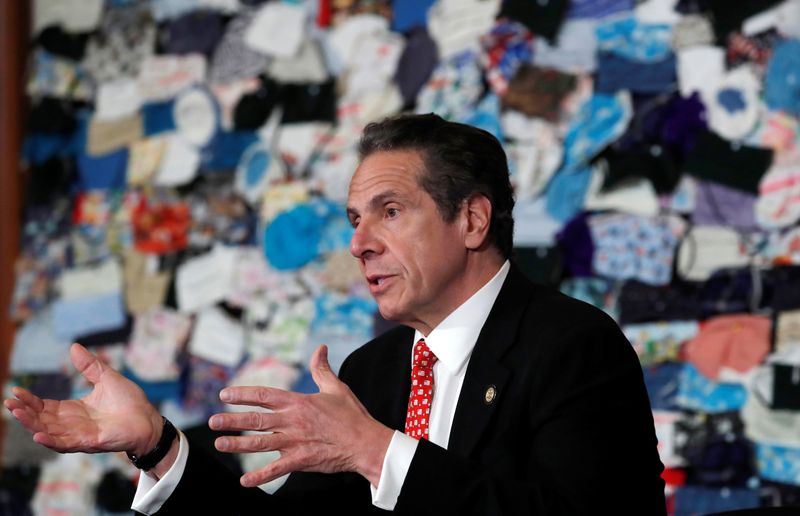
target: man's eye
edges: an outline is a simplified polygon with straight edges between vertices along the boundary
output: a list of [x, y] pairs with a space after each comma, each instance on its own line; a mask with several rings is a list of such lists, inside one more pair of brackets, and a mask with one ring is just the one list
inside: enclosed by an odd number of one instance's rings
[[399, 210], [395, 208], [387, 208], [386, 213], [388, 217], [392, 218], [396, 216], [399, 212]]

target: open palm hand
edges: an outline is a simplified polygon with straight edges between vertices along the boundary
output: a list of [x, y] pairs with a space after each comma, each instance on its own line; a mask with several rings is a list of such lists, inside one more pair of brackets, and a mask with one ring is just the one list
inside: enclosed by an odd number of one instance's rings
[[154, 446], [160, 435], [162, 420], [157, 410], [150, 404], [141, 388], [106, 365], [80, 345], [74, 344], [70, 351], [72, 363], [95, 388], [83, 399], [59, 401], [39, 398], [29, 391], [21, 388], [13, 388], [14, 398], [5, 399], [4, 404], [29, 432], [33, 434], [34, 441], [58, 452], [83, 452], [90, 453], [120, 451], [141, 455]]

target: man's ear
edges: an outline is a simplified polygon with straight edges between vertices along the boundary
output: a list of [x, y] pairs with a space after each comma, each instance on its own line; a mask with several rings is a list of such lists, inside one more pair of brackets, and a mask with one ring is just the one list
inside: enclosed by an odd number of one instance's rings
[[466, 249], [476, 250], [488, 243], [489, 230], [492, 212], [492, 207], [491, 203], [487, 197], [478, 193], [474, 193], [465, 200], [465, 214], [466, 220], [464, 237]]

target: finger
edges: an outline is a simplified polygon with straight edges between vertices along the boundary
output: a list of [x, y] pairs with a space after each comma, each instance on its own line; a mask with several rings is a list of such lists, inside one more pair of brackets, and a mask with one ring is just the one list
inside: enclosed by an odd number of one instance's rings
[[22, 425], [28, 432], [35, 433], [44, 430], [45, 426], [34, 413], [24, 406], [23, 408], [17, 408], [12, 410], [12, 414]]
[[279, 450], [289, 443], [289, 439], [284, 434], [278, 433], [273, 433], [269, 434], [260, 434], [236, 436], [226, 436], [220, 437], [215, 440], [215, 446], [217, 450], [228, 453], [243, 453], [272, 451]]
[[275, 429], [279, 424], [279, 415], [274, 413], [248, 412], [242, 413], [223, 413], [213, 415], [209, 420], [209, 427], [214, 430], [223, 431], [244, 431], [248, 430], [267, 431]]
[[99, 360], [96, 356], [91, 353], [84, 347], [78, 343], [74, 343], [70, 349], [70, 355], [72, 362], [75, 367], [87, 381], [94, 385], [99, 381], [101, 377], [108, 367]]
[[312, 355], [309, 368], [313, 379], [315, 383], [319, 388], [321, 392], [336, 392], [341, 389], [342, 383], [333, 372], [328, 361], [328, 349], [326, 345], [320, 345]]
[[34, 441], [48, 448], [62, 453], [66, 452], [89, 451], [79, 446], [79, 441], [74, 438], [71, 438], [59, 436], [46, 432], [38, 432], [33, 435]]
[[278, 389], [266, 387], [244, 386], [237, 387], [228, 387], [220, 391], [220, 399], [224, 402], [237, 405], [257, 406], [274, 409], [284, 406], [292, 402], [298, 395]]
[[18, 405], [19, 401], [15, 399], [8, 398], [6, 399], [5, 399], [3, 403], [6, 408], [11, 412], [13, 412], [14, 408], [18, 408]]
[[282, 457], [261, 468], [244, 474], [240, 479], [241, 485], [245, 487], [255, 487], [266, 483], [276, 479], [284, 475], [300, 469], [301, 465], [295, 461]]
[[4, 400], [4, 405], [9, 411], [13, 413], [13, 411], [17, 409], [24, 410], [30, 410], [32, 411], [28, 405], [17, 399], [11, 398], [7, 398], [9, 399]]
[[33, 440], [37, 443], [52, 449], [56, 449], [56, 440], [51, 436], [45, 432], [40, 431], [33, 434]]
[[39, 412], [44, 409], [44, 404], [43, 400], [29, 391], [25, 389], [18, 387], [12, 388], [12, 392], [17, 398], [20, 401], [35, 411]]

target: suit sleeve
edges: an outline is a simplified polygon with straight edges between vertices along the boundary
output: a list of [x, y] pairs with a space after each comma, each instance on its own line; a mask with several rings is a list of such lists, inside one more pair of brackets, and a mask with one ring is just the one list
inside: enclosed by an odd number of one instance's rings
[[398, 512], [414, 514], [500, 514], [505, 515], [594, 514], [608, 508], [612, 513], [665, 515], [664, 485], [659, 476], [663, 468], [658, 457], [653, 422], [639, 363], [629, 344], [613, 321], [593, 316], [595, 322], [547, 334], [530, 335], [530, 339], [547, 342], [542, 352], [508, 357], [507, 362], [514, 365], [514, 381], [506, 393], [505, 417], [473, 453], [465, 458], [426, 441], [420, 442], [396, 506]]
[[[180, 481], [173, 492], [156, 514], [160, 516], [194, 514], [285, 516], [329, 513], [332, 507], [361, 508], [371, 512], [371, 497], [368, 482], [358, 475], [350, 473], [326, 474], [296, 472], [291, 474], [284, 485], [273, 496], [257, 488], [245, 488], [238, 482], [240, 477], [199, 446], [190, 446], [187, 463]], [[363, 514], [364, 510], [359, 510], [351, 514]]]
[[274, 505], [267, 494], [257, 488], [244, 488], [239, 482], [238, 476], [217, 460], [199, 447], [190, 445], [187, 463], [180, 481], [173, 492], [156, 514], [160, 516], [187, 514], [224, 514], [239, 515], [254, 514], [270, 505]]

